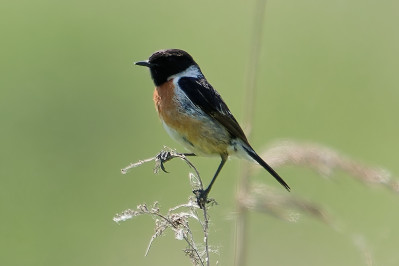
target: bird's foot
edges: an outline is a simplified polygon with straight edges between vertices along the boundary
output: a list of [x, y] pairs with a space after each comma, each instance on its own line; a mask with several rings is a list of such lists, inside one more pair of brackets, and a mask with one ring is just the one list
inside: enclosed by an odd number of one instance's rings
[[208, 190], [198, 189], [199, 190], [194, 190], [193, 192], [196, 197], [197, 201], [197, 203], [201, 209], [204, 209], [206, 205], [207, 204], [211, 203], [212, 204], [217, 204], [217, 203], [214, 199], [210, 198], [208, 198], [209, 191]]
[[155, 172], [159, 168], [166, 173], [170, 173], [167, 171], [166, 170], [164, 164], [165, 163], [170, 160], [174, 158], [174, 157], [171, 151], [162, 150], [159, 154], [156, 155], [156, 159], [155, 160], [157, 164]]

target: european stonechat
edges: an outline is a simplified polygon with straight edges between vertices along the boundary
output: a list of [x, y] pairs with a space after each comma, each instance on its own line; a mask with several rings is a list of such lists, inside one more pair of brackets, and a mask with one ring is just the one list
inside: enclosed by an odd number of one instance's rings
[[233, 155], [250, 160], [254, 160], [267, 170], [275, 179], [289, 191], [290, 188], [274, 169], [269, 166], [254, 150], [249, 143], [242, 129], [217, 91], [210, 85], [201, 71], [199, 66], [187, 52], [179, 49], [168, 49], [158, 51], [151, 55], [148, 60], [134, 63], [138, 65], [148, 67], [156, 87], [153, 96], [155, 106], [164, 127], [170, 136], [182, 144], [195, 155], [217, 155], [221, 156], [221, 162], [208, 187], [200, 193], [200, 199], [205, 200], [228, 157]]

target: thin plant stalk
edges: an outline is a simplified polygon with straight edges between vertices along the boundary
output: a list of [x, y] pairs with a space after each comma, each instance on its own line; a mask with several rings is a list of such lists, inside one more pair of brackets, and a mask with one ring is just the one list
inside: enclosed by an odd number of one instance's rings
[[[254, 18], [253, 33], [250, 50], [250, 58], [247, 75], [247, 81], [245, 93], [246, 97], [244, 114], [245, 127], [248, 138], [250, 136], [254, 110], [256, 84], [260, 53], [264, 19], [265, 13], [266, 0], [258, 0], [255, 5], [255, 13]], [[249, 188], [249, 183], [250, 167], [248, 163], [242, 163], [241, 168], [237, 194], [237, 213], [236, 230], [235, 253], [235, 259], [234, 266], [242, 266], [246, 264], [247, 247], [247, 228], [248, 210], [240, 203], [240, 199], [243, 195], [247, 195]]]

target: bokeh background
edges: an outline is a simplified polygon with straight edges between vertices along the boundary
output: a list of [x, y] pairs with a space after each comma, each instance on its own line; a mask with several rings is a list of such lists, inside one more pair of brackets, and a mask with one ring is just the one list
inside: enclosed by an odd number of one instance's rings
[[[115, 213], [144, 202], [150, 204], [157, 200], [164, 209], [185, 202], [190, 193], [186, 166], [177, 160], [166, 165], [171, 174], [152, 175], [153, 164], [147, 164], [122, 176], [119, 169], [131, 162], [153, 156], [165, 145], [182, 150], [181, 146], [173, 142], [162, 129], [152, 103], [153, 84], [146, 69], [133, 66], [132, 62], [148, 58], [154, 51], [164, 48], [182, 48], [192, 54], [213, 86], [221, 93], [241, 123], [256, 1], [131, 0], [99, 1], [82, 0], [76, 1], [2, 1], [0, 11], [0, 122], [0, 214], [0, 265], [190, 265], [183, 253], [184, 243], [175, 240], [171, 233], [155, 242], [148, 257], [143, 255], [154, 229], [151, 217], [142, 217], [117, 225], [112, 219]], [[266, 6], [252, 135], [253, 146], [258, 150], [277, 139], [291, 139], [321, 143], [370, 165], [384, 167], [398, 175], [399, 47], [399, 2], [393, 0], [285, 1], [269, 0]], [[366, 265], [362, 244], [378, 265], [399, 265], [399, 227], [399, 197], [383, 188], [368, 188], [340, 172], [330, 181], [303, 167], [286, 167], [278, 170], [292, 188], [292, 193], [321, 205], [346, 229], [344, 234], [306, 216], [295, 223], [287, 223], [262, 214], [251, 214], [248, 248], [249, 265]], [[232, 265], [234, 256], [235, 209], [234, 202], [239, 170], [239, 160], [228, 161], [212, 192], [220, 205], [212, 209], [211, 243], [220, 253], [211, 257], [219, 265]], [[208, 182], [220, 160], [209, 158], [192, 159]], [[279, 186], [268, 174], [261, 172], [255, 178], [272, 186]], [[353, 238], [362, 240], [354, 245]]]

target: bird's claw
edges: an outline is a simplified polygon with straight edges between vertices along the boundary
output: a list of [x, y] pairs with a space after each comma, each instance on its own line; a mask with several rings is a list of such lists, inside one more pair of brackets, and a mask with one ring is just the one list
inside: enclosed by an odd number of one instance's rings
[[166, 173], [169, 173], [166, 169], [164, 165], [164, 163], [172, 159], [173, 157], [170, 151], [161, 151], [156, 157], [156, 162], [158, 163], [158, 167], [163, 171]]
[[208, 190], [198, 189], [199, 190], [194, 190], [193, 192], [196, 197], [197, 203], [201, 209], [204, 209], [206, 204], [212, 203], [213, 204], [217, 204], [215, 200], [211, 198], [208, 198], [208, 194], [209, 192]]

